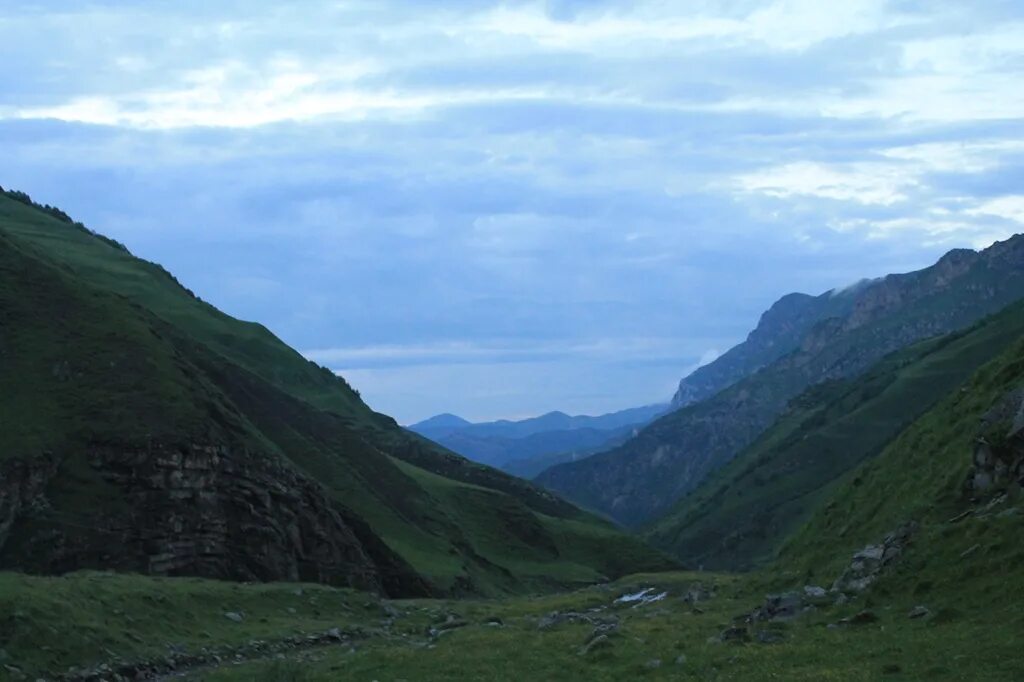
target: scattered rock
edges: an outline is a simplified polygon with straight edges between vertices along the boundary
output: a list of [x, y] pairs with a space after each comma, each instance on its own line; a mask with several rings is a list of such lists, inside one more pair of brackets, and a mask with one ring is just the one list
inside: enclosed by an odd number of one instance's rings
[[931, 614], [930, 610], [924, 606], [919, 605], [912, 608], [908, 614], [908, 618], [913, 619], [918, 619], [927, 617]]
[[588, 643], [581, 647], [578, 652], [578, 655], [585, 656], [597, 650], [612, 648], [614, 645], [610, 638], [606, 635], [603, 634], [596, 637]]
[[833, 591], [854, 592], [863, 592], [881, 575], [884, 570], [901, 556], [917, 529], [917, 524], [910, 521], [887, 535], [879, 545], [869, 545], [855, 553], [850, 564], [832, 586]]
[[449, 614], [443, 622], [428, 627], [427, 631], [427, 635], [433, 639], [438, 638], [456, 629], [467, 626], [468, 622]]
[[584, 646], [588, 645], [594, 640], [602, 636], [609, 637], [618, 633], [618, 623], [609, 623], [597, 625], [584, 642]]
[[687, 661], [685, 654], [681, 654], [676, 657], [674, 663], [678, 666], [685, 665]]
[[485, 625], [493, 627], [504, 627], [504, 623], [502, 619], [498, 617], [488, 617], [484, 622]]
[[[1012, 484], [1020, 485], [1024, 480], [1024, 388], [1019, 388], [1009, 393], [982, 417], [979, 434], [975, 441], [971, 468], [964, 486], [967, 495], [980, 496], [1004, 490]], [[988, 505], [1000, 504], [995, 499]]]
[[537, 629], [543, 631], [552, 629], [567, 620], [571, 620], [576, 614], [567, 614], [559, 612], [552, 612], [539, 618]]
[[554, 611], [538, 619], [538, 630], [546, 631], [564, 623], [584, 623], [595, 625], [614, 623], [618, 622], [618, 616], [596, 616], [588, 614], [576, 612], [562, 612]]
[[243, 614], [236, 612], [225, 612], [224, 614], [225, 618], [234, 622], [239, 623], [243, 622], [244, 618]]
[[661, 660], [657, 658], [648, 660], [645, 664], [645, 668], [652, 670], [660, 668], [662, 664]]
[[733, 643], [744, 643], [750, 641], [750, 635], [748, 629], [745, 627], [734, 626], [726, 629], [719, 635], [719, 641]]
[[805, 610], [805, 604], [803, 596], [795, 591], [776, 595], [768, 595], [763, 605], [755, 609], [746, 617], [747, 622], [786, 620], [794, 618]]
[[699, 581], [691, 584], [682, 598], [683, 602], [693, 605], [712, 599], [715, 595], [714, 587], [708, 587]]
[[809, 598], [817, 599], [826, 597], [827, 591], [823, 588], [819, 586], [808, 585], [804, 587], [804, 595]]

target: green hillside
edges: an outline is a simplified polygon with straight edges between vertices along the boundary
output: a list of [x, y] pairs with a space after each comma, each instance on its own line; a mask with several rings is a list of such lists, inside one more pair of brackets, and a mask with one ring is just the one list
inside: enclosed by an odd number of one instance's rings
[[851, 380], [829, 382], [812, 388], [793, 401], [788, 412], [750, 446], [648, 529], [648, 540], [682, 559], [687, 565], [718, 569], [745, 569], [771, 558], [783, 540], [803, 523], [832, 490], [832, 483], [846, 472], [877, 453], [903, 429], [971, 376], [975, 370], [1024, 335], [1024, 305], [1017, 304], [965, 331], [925, 341], [887, 357], [863, 375]]
[[46, 572], [99, 568], [249, 579], [304, 579], [375, 588], [391, 593], [493, 593], [547, 589], [669, 565], [663, 557], [606, 523], [525, 482], [468, 461], [399, 428], [393, 420], [370, 410], [344, 380], [302, 358], [260, 325], [237, 321], [196, 298], [161, 267], [135, 258], [120, 245], [93, 234], [54, 209], [31, 204], [22, 194], [0, 194], [0, 432], [0, 466], [8, 504], [0, 505], [0, 566]]
[[[921, 526], [910, 557], [902, 566], [902, 577], [920, 589], [974, 592], [985, 585], [990, 598], [1000, 598], [1000, 584], [1019, 595], [1024, 589], [1024, 578], [1019, 569], [1024, 556], [1019, 542], [1024, 533], [1024, 516], [1021, 512], [1020, 467], [1024, 451], [1019, 432], [1011, 441], [1006, 439], [1012, 420], [987, 424], [982, 419], [1016, 393], [1015, 411], [1020, 411], [1020, 389], [1024, 387], [1024, 339], [1020, 339], [980, 369], [958, 389], [945, 393], [937, 405], [896, 437], [876, 456], [844, 476], [826, 501], [782, 547], [776, 569], [801, 574], [821, 574], [843, 565], [853, 550], [875, 540], [899, 525], [913, 520]], [[996, 453], [995, 471], [1002, 465], [1008, 469], [989, 491], [972, 491], [966, 486], [972, 467], [972, 457], [980, 441], [988, 444]], [[1011, 475], [1013, 462], [1018, 470]]]

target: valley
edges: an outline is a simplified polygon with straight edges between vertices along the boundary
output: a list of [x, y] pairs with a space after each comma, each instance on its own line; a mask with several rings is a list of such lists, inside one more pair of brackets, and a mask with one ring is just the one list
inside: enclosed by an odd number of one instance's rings
[[[0, 678], [75, 681], [115, 680], [550, 679], [808, 680], [943, 679], [1012, 680], [1024, 675], [1020, 536], [1024, 533], [1024, 311], [1021, 236], [979, 252], [954, 252], [931, 268], [819, 297], [787, 297], [765, 314], [746, 342], [685, 379], [674, 403], [592, 418], [553, 413], [534, 420], [475, 424], [447, 414], [406, 429], [368, 407], [344, 379], [304, 359], [260, 325], [235, 320], [197, 298], [166, 271], [18, 192], [0, 194], [0, 408]], [[625, 489], [634, 532], [603, 516], [603, 498], [560, 488], [576, 470], [632, 472]], [[487, 466], [487, 446], [521, 463], [557, 454], [560, 437], [578, 446], [596, 432], [607, 446], [546, 470], [532, 483]], [[443, 446], [480, 445], [476, 463]], [[534, 436], [553, 449], [529, 450]]]
[[0, 2], [0, 682], [1024, 682], [1024, 22], [1024, 2], [803, 1], [359, 0], [153, 2]]

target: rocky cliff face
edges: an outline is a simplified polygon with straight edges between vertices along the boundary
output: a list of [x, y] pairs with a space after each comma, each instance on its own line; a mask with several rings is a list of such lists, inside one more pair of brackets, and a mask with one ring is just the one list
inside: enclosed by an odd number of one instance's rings
[[991, 410], [983, 416], [979, 435], [976, 440], [972, 460], [972, 465], [966, 484], [966, 490], [970, 496], [978, 498], [1006, 491], [1010, 486], [1024, 487], [1024, 387], [1012, 392]]
[[[652, 423], [624, 445], [581, 461], [557, 465], [536, 480], [576, 502], [604, 512], [627, 524], [641, 524], [660, 514], [703, 481], [707, 474], [732, 459], [743, 448], [747, 446], [784, 412], [790, 400], [811, 386], [827, 380], [848, 378], [860, 374], [884, 356], [917, 341], [966, 327], [1024, 296], [1024, 236], [1017, 236], [981, 252], [953, 251], [927, 270], [875, 280], [848, 291], [838, 314], [819, 317], [806, 328], [793, 350], [711, 397], [678, 410]], [[782, 329], [777, 320], [788, 316], [775, 314], [758, 338], [793, 338], [797, 325], [785, 333], [767, 334], [767, 328]], [[794, 301], [796, 308], [811, 311], [808, 301]]]
[[57, 460], [48, 454], [29, 461], [18, 459], [10, 460], [0, 463], [0, 551], [9, 537], [11, 529], [17, 519], [34, 509], [45, 508], [45, 497], [43, 493], [47, 484], [57, 470]]
[[[159, 575], [186, 575], [239, 580], [279, 580], [320, 582], [394, 594], [427, 594], [427, 586], [379, 541], [373, 542], [359, 520], [330, 501], [317, 485], [276, 459], [220, 445], [194, 443], [174, 445], [160, 443], [143, 447], [120, 444], [94, 444], [83, 457], [69, 457], [58, 464], [51, 458], [8, 462], [0, 479], [0, 563], [6, 567], [50, 573], [89, 568], [103, 568]], [[75, 486], [108, 489], [107, 504], [100, 508], [75, 509], [64, 492], [47, 490], [58, 471]]]
[[829, 292], [817, 297], [799, 293], [788, 294], [777, 301], [762, 315], [757, 325], [744, 342], [736, 346], [712, 362], [696, 370], [681, 380], [671, 405], [677, 409], [710, 397], [763, 367], [794, 350], [805, 333], [816, 323], [827, 316], [841, 313], [849, 304], [851, 296]]

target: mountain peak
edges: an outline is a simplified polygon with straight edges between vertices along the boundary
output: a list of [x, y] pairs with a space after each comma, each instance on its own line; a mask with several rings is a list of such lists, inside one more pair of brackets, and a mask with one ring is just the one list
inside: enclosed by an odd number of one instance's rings
[[408, 426], [409, 429], [415, 430], [419, 428], [459, 428], [470, 425], [471, 422], [457, 415], [450, 413], [442, 413]]

